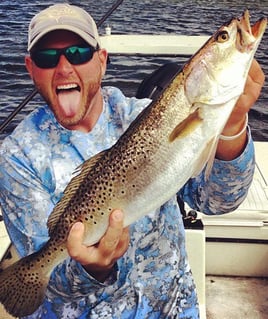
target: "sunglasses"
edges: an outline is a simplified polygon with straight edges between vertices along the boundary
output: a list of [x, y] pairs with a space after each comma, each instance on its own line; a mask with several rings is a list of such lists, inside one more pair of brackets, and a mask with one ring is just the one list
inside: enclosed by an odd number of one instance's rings
[[73, 65], [77, 65], [85, 63], [91, 60], [93, 56], [94, 52], [95, 52], [100, 48], [96, 47], [96, 48], [86, 45], [74, 45], [65, 48], [57, 49], [44, 49], [35, 51], [30, 54], [31, 58], [38, 67], [44, 69], [52, 68], [56, 67], [59, 61], [61, 55], [63, 54], [69, 62]]

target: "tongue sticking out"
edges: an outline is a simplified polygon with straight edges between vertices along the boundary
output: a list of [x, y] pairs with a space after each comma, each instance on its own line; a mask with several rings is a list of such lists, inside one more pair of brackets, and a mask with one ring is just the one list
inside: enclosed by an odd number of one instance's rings
[[80, 106], [80, 92], [77, 90], [67, 90], [65, 91], [63, 90], [58, 93], [58, 103], [60, 107], [63, 114], [64, 115], [67, 117], [71, 117], [75, 115], [78, 111]]

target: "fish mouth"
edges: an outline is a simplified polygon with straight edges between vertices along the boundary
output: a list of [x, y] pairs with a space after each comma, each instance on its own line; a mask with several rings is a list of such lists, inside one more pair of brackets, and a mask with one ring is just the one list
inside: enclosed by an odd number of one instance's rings
[[242, 17], [237, 19], [237, 34], [236, 45], [238, 50], [242, 52], [250, 52], [255, 46], [257, 41], [259, 43], [265, 31], [267, 23], [267, 19], [263, 17], [263, 18], [259, 19], [255, 24], [251, 26], [250, 21], [250, 15], [248, 10], [245, 10], [245, 11]]

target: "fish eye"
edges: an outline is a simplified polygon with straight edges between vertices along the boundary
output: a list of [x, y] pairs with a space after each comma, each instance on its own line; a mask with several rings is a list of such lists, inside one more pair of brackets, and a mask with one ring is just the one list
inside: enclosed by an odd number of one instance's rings
[[216, 41], [220, 43], [227, 42], [225, 41], [229, 40], [229, 35], [227, 31], [220, 31], [216, 36]]

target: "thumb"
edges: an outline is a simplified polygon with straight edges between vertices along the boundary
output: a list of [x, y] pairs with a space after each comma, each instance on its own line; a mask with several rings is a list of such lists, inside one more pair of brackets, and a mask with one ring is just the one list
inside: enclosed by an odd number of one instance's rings
[[72, 240], [71, 241], [74, 239], [79, 240], [79, 242], [82, 242], [83, 237], [84, 233], [84, 224], [81, 222], [76, 222], [71, 228], [68, 236], [68, 240]]
[[76, 222], [71, 228], [67, 239], [67, 248], [70, 256], [74, 258], [80, 252], [83, 241], [84, 233], [84, 224], [80, 222]]

